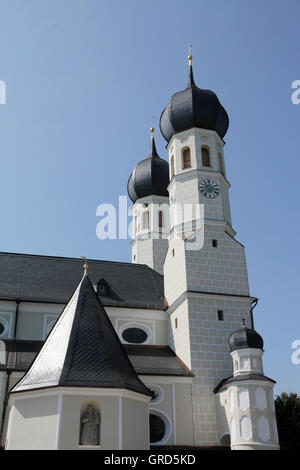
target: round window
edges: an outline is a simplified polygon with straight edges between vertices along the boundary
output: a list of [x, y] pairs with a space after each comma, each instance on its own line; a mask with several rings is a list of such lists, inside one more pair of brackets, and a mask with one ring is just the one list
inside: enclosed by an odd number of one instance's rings
[[154, 393], [154, 395], [151, 400], [151, 403], [154, 404], [160, 403], [162, 401], [164, 394], [162, 388], [157, 385], [148, 385], [147, 383], [147, 387]]
[[161, 419], [158, 415], [150, 414], [149, 418], [150, 424], [149, 422], [150, 428], [150, 443], [153, 444], [160, 442], [164, 437], [166, 432], [166, 427], [165, 423], [162, 418]]
[[148, 337], [147, 333], [143, 330], [139, 328], [133, 327], [124, 330], [122, 334], [122, 338], [128, 343], [140, 344], [145, 342], [146, 341]]
[[0, 322], [0, 335], [2, 335], [3, 334], [5, 330], [5, 325], [4, 327], [3, 323]]

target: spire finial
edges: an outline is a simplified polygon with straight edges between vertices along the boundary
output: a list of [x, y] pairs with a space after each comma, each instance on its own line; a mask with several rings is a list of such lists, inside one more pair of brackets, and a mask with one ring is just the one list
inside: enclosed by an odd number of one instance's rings
[[155, 116], [153, 115], [152, 114], [151, 123], [150, 131], [153, 136], [154, 133], [154, 122]]
[[192, 57], [191, 52], [192, 46], [191, 42], [189, 42], [188, 47], [188, 54], [189, 66], [192, 66]]
[[187, 88], [189, 88], [195, 85], [194, 81], [192, 65], [192, 59], [191, 50], [192, 46], [190, 42], [189, 41], [188, 47], [189, 53], [188, 57], [189, 63], [189, 73], [188, 84]]
[[151, 138], [150, 151], [147, 158], [150, 158], [159, 157], [157, 153], [154, 137], [154, 121], [155, 117], [156, 116], [152, 115], [151, 120], [151, 128], [150, 126]]
[[81, 257], [84, 261], [84, 267], [83, 265], [84, 271], [84, 277], [88, 276], [87, 275], [88, 267], [87, 261], [87, 257], [85, 256], [81, 256]]

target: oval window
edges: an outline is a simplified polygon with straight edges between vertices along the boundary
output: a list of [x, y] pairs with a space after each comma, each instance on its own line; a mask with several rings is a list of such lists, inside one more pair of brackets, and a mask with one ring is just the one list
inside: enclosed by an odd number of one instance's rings
[[0, 335], [2, 335], [3, 334], [5, 330], [5, 326], [1, 323], [0, 324]]
[[151, 413], [149, 417], [150, 433], [150, 443], [153, 444], [160, 442], [164, 437], [166, 432], [166, 426], [163, 420], [163, 419], [156, 415], [152, 414]]
[[147, 384], [147, 386], [154, 394], [154, 395], [151, 400], [151, 404], [156, 404], [161, 402], [163, 398], [164, 394], [162, 389], [160, 386], [156, 385], [151, 385]]
[[122, 334], [122, 338], [128, 343], [140, 344], [145, 342], [146, 341], [148, 337], [147, 333], [143, 330], [139, 328], [133, 327], [124, 330]]

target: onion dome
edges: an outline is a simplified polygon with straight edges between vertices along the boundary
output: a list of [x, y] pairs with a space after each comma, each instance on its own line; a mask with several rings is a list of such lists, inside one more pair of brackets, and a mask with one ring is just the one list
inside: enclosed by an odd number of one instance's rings
[[189, 56], [189, 81], [186, 89], [174, 94], [171, 98], [168, 105], [161, 114], [160, 123], [160, 131], [168, 143], [174, 134], [194, 127], [215, 130], [222, 140], [228, 129], [229, 123], [229, 119], [226, 111], [220, 103], [215, 93], [209, 90], [200, 89], [195, 85], [192, 66], [192, 56]]
[[151, 142], [150, 151], [146, 159], [139, 162], [135, 167], [129, 179], [127, 188], [130, 199], [134, 202], [138, 199], [151, 195], [155, 195], [168, 197], [168, 193], [167, 189], [169, 182], [169, 165], [166, 160], [161, 159], [157, 153], [154, 137], [154, 129], [151, 127]]
[[250, 348], [259, 349], [263, 350], [263, 340], [261, 336], [253, 329], [248, 328], [244, 325], [242, 328], [232, 333], [229, 339], [229, 345], [232, 352], [239, 349], [243, 349]]

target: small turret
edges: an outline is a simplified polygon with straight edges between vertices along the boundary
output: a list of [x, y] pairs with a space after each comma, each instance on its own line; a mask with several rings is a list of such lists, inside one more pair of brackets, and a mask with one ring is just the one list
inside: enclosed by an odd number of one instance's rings
[[253, 329], [247, 328], [244, 321], [244, 326], [231, 334], [229, 342], [234, 369], [234, 375], [220, 382], [214, 391], [216, 394], [220, 426], [222, 430], [222, 436], [227, 435], [225, 429], [227, 427], [232, 450], [274, 450], [279, 449], [277, 427], [274, 405], [273, 389], [275, 381], [265, 376], [263, 372], [262, 358], [263, 354], [263, 338]]

